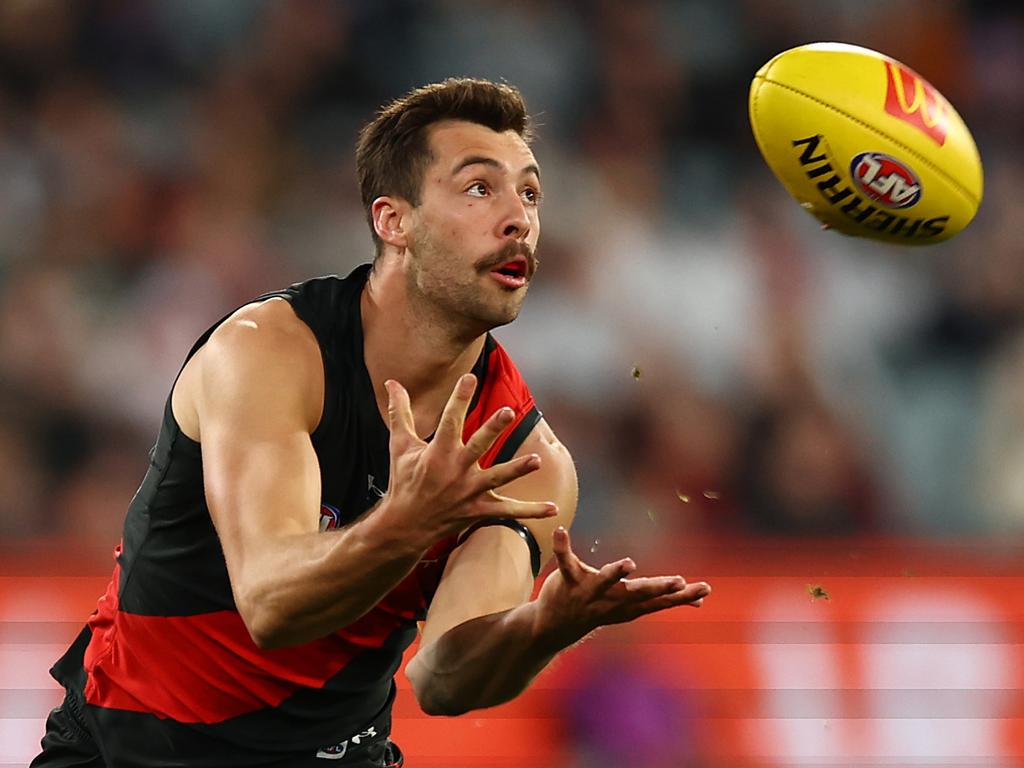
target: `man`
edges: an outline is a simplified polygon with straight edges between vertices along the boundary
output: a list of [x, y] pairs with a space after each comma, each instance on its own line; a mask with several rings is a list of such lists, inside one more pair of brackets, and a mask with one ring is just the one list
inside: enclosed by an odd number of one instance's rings
[[[479, 80], [451, 80], [414, 91], [386, 108], [363, 130], [356, 155], [360, 186], [377, 249], [376, 259], [346, 277], [318, 278], [261, 298], [229, 315], [198, 340], [173, 386], [148, 473], [130, 507], [111, 585], [81, 635], [52, 671], [68, 692], [63, 705], [52, 712], [36, 766], [322, 766], [327, 758], [345, 766], [400, 766], [400, 751], [388, 740], [395, 673], [422, 620], [421, 648], [406, 670], [425, 712], [452, 715], [501, 703], [519, 695], [553, 656], [597, 627], [678, 605], [699, 605], [710, 587], [674, 577], [628, 579], [635, 566], [628, 558], [594, 569], [572, 554], [568, 532], [578, 495], [572, 460], [541, 416], [515, 366], [487, 331], [515, 319], [536, 267], [540, 173], [529, 145], [528, 119], [518, 90]], [[533, 579], [553, 554], [558, 566], [531, 602]]]

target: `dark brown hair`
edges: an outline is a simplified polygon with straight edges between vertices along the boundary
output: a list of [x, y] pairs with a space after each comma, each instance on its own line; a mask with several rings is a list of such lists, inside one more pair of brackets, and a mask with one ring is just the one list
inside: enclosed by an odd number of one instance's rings
[[374, 229], [371, 206], [380, 195], [401, 197], [415, 206], [419, 205], [423, 175], [432, 158], [428, 142], [429, 126], [444, 120], [461, 120], [480, 124], [498, 132], [513, 130], [528, 143], [532, 138], [531, 124], [522, 95], [515, 87], [479, 79], [454, 78], [416, 89], [382, 108], [375, 117], [360, 133], [356, 153], [356, 168], [361, 197], [378, 255], [383, 245]]

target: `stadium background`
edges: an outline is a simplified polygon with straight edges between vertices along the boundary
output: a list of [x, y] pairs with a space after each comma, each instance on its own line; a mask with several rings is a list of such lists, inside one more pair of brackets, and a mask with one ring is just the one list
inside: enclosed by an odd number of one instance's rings
[[[57, 693], [45, 670], [78, 628], [107, 580], [124, 510], [143, 473], [169, 384], [193, 338], [226, 310], [255, 295], [311, 275], [346, 271], [371, 255], [351, 161], [355, 132], [378, 105], [416, 85], [455, 74], [503, 78], [521, 87], [539, 123], [538, 155], [546, 182], [540, 272], [519, 322], [497, 333], [524, 371], [543, 409], [579, 463], [583, 498], [573, 538], [582, 554], [601, 563], [629, 552], [647, 572], [667, 570], [711, 581], [717, 592], [704, 608], [605, 631], [562, 659], [517, 703], [450, 721], [425, 719], [405, 686], [396, 709], [395, 736], [420, 766], [643, 767], [821, 764], [1012, 765], [1024, 762], [1022, 531], [1024, 527], [1024, 216], [1024, 12], [1019, 3], [934, 0], [417, 1], [3, 0], [0, 4], [0, 765], [25, 765]], [[954, 103], [974, 132], [986, 167], [986, 197], [977, 221], [953, 242], [922, 251], [879, 246], [821, 232], [768, 174], [749, 135], [745, 101], [752, 72], [781, 49], [816, 40], [840, 40], [883, 50], [922, 73]]]

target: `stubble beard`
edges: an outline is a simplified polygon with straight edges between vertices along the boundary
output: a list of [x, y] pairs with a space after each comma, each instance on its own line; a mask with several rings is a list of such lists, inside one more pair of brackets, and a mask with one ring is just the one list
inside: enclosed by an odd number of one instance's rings
[[[455, 253], [427, 235], [415, 236], [409, 254], [409, 268], [406, 273], [407, 288], [410, 300], [414, 307], [434, 323], [448, 328], [457, 335], [472, 339], [492, 329], [513, 322], [518, 315], [528, 286], [515, 291], [507, 291], [498, 286], [491, 290], [484, 283], [494, 263], [505, 263], [521, 249], [507, 247], [469, 266]], [[530, 252], [531, 274], [535, 262]]]

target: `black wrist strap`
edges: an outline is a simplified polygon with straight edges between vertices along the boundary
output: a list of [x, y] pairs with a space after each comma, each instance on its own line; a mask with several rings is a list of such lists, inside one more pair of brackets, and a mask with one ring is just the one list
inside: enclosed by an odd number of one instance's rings
[[491, 519], [478, 521], [461, 534], [458, 538], [456, 546], [460, 545], [475, 531], [481, 528], [498, 525], [506, 527], [514, 531], [524, 540], [530, 551], [531, 567], [534, 578], [538, 577], [541, 566], [541, 555], [540, 548], [532, 532], [522, 523], [517, 520], [501, 518], [502, 519]]

